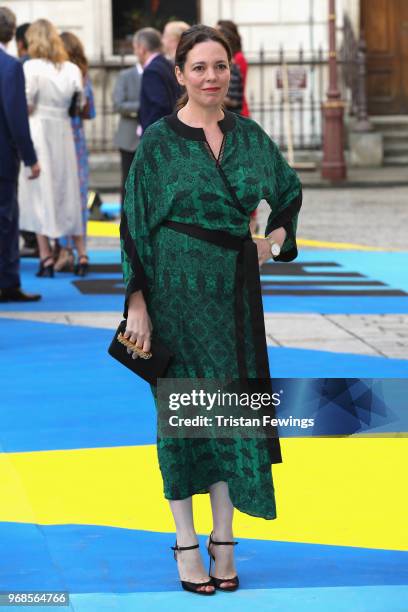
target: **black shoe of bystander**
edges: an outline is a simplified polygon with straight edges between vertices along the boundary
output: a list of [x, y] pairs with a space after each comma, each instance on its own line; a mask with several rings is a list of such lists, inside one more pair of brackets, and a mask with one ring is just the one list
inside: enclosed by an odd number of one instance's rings
[[15, 287], [13, 288], [6, 288], [0, 289], [0, 302], [27, 302], [38, 301], [43, 297], [39, 294], [32, 294], [24, 292], [20, 287]]

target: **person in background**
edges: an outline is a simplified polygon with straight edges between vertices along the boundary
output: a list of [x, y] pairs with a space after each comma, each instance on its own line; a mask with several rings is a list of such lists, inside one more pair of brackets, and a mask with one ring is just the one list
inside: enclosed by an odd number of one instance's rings
[[[243, 84], [241, 74], [238, 66], [237, 66], [232, 59], [230, 68], [231, 72], [230, 83], [228, 91], [224, 103], [226, 109], [239, 114], [242, 114], [243, 102]], [[227, 36], [224, 37], [228, 40]]]
[[232, 50], [234, 63], [239, 67], [241, 73], [243, 84], [243, 104], [241, 114], [246, 117], [250, 116], [249, 110], [245, 94], [245, 90], [247, 77], [248, 64], [242, 51], [242, 41], [237, 26], [233, 21], [227, 20], [220, 20], [217, 22], [217, 26], [225, 34], [228, 30], [228, 41]]
[[[243, 81], [239, 67], [232, 58], [230, 69], [230, 81], [227, 95], [224, 101], [224, 105], [226, 109], [239, 114], [242, 114], [243, 102]], [[218, 24], [217, 29], [224, 37], [227, 41], [232, 50], [233, 37], [229, 29], [223, 27]]]
[[183, 21], [169, 21], [165, 26], [163, 31], [162, 40], [163, 50], [166, 57], [169, 60], [174, 64], [176, 52], [177, 47], [183, 32], [189, 29], [190, 25]]
[[[82, 43], [76, 35], [70, 32], [62, 32], [61, 37], [70, 62], [78, 66], [81, 72], [84, 91], [85, 104], [83, 108], [78, 110], [77, 114], [71, 118], [71, 124], [74, 137], [80, 186], [83, 229], [84, 248], [86, 244], [87, 209], [89, 174], [88, 152], [83, 123], [84, 119], [92, 120], [95, 116], [95, 109], [93, 91], [89, 73], [88, 63]], [[64, 237], [58, 241], [61, 248], [54, 269], [58, 271], [74, 271], [79, 276], [85, 276], [89, 268], [89, 263], [87, 253], [78, 254], [78, 261], [74, 267], [73, 242], [72, 237]]]
[[[247, 77], [247, 71], [248, 67], [246, 59], [242, 51], [242, 41], [236, 24], [230, 20], [218, 20], [217, 24], [217, 28], [224, 33], [228, 40], [232, 51], [234, 64], [239, 67], [242, 79], [243, 94], [241, 115], [249, 118], [250, 114], [245, 94], [246, 81]], [[257, 221], [257, 210], [255, 210], [251, 213], [249, 227], [252, 234], [257, 234], [259, 231], [259, 225]]]
[[160, 32], [152, 28], [144, 28], [135, 33], [134, 44], [135, 52], [143, 69], [139, 115], [139, 136], [150, 125], [159, 119], [173, 112], [177, 100], [181, 91], [174, 73], [174, 66], [162, 54], [161, 36]]
[[15, 38], [18, 56], [22, 64], [30, 58], [28, 52], [28, 45], [26, 37], [26, 33], [31, 24], [27, 22], [17, 27], [15, 35]]
[[40, 300], [42, 295], [25, 293], [21, 288], [20, 280], [18, 243], [19, 239], [17, 193], [18, 177], [21, 159], [26, 167], [30, 168], [30, 180], [37, 179], [40, 174], [40, 168], [30, 135], [23, 68], [19, 61], [7, 54], [6, 49], [14, 34], [16, 22], [14, 13], [5, 7], [0, 7], [0, 302], [28, 302]]
[[25, 62], [23, 66], [26, 80], [26, 93], [30, 115], [30, 128], [42, 168], [41, 176], [38, 181], [28, 181], [24, 173], [20, 173], [19, 184], [19, 197], [21, 224], [22, 229], [36, 232], [40, 255], [40, 266], [36, 276], [43, 277], [52, 277], [54, 273], [54, 260], [49, 239], [58, 239], [64, 236], [73, 236], [74, 241], [79, 257], [86, 257], [83, 229], [79, 182], [74, 140], [69, 115], [69, 110], [76, 95], [82, 100], [83, 86], [81, 72], [77, 66], [68, 61], [68, 56], [55, 26], [47, 20], [41, 19], [33, 23], [27, 31], [28, 51], [31, 59]]
[[119, 74], [116, 81], [113, 93], [113, 109], [120, 114], [119, 124], [114, 139], [114, 144], [118, 147], [121, 158], [121, 208], [123, 208], [124, 197], [125, 193], [125, 184], [136, 149], [140, 140], [137, 130], [138, 124], [138, 113], [140, 105], [141, 82], [142, 80], [141, 71], [136, 63], [135, 66], [122, 70]]
[[[18, 56], [22, 65], [30, 58], [28, 54], [28, 46], [25, 34], [31, 24], [27, 22], [17, 27], [15, 34], [15, 38]], [[20, 234], [23, 237], [24, 245], [20, 250], [20, 257], [29, 256], [38, 256], [38, 248], [35, 233], [31, 232], [21, 231]]]

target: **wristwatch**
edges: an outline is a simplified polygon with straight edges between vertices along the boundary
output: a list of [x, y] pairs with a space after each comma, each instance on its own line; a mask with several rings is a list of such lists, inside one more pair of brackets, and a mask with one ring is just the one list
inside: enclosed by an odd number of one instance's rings
[[280, 255], [281, 249], [280, 245], [275, 241], [272, 239], [267, 238], [270, 244], [270, 248], [272, 257], [274, 259]]

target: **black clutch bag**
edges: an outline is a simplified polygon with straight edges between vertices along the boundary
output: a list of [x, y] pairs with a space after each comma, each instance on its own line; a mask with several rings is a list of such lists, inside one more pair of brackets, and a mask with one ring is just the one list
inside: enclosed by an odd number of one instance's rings
[[[157, 379], [163, 377], [169, 365], [172, 354], [157, 338], [152, 338], [150, 353], [145, 353], [123, 336], [126, 329], [126, 320], [122, 320], [107, 351], [110, 355], [136, 374], [151, 384], [157, 385]], [[128, 347], [139, 355], [137, 359], [133, 359], [132, 355], [127, 352]]]

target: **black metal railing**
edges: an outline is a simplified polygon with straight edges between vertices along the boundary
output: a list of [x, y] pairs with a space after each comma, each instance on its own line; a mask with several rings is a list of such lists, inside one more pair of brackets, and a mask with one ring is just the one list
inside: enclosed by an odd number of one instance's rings
[[259, 122], [282, 149], [287, 149], [290, 142], [294, 149], [320, 149], [322, 145], [321, 105], [325, 98], [328, 79], [328, 65], [322, 49], [306, 56], [302, 48], [296, 53], [287, 53], [282, 49], [274, 56], [267, 54], [261, 49], [257, 58], [250, 57], [248, 74], [247, 97], [252, 118]]
[[90, 75], [94, 92], [96, 115], [94, 120], [85, 122], [85, 127], [87, 138], [88, 146], [91, 151], [102, 152], [111, 151], [115, 149], [113, 141], [119, 118], [113, 107], [112, 96], [115, 81], [118, 75], [119, 71], [132, 64], [122, 61], [107, 61], [103, 60], [90, 63]]

